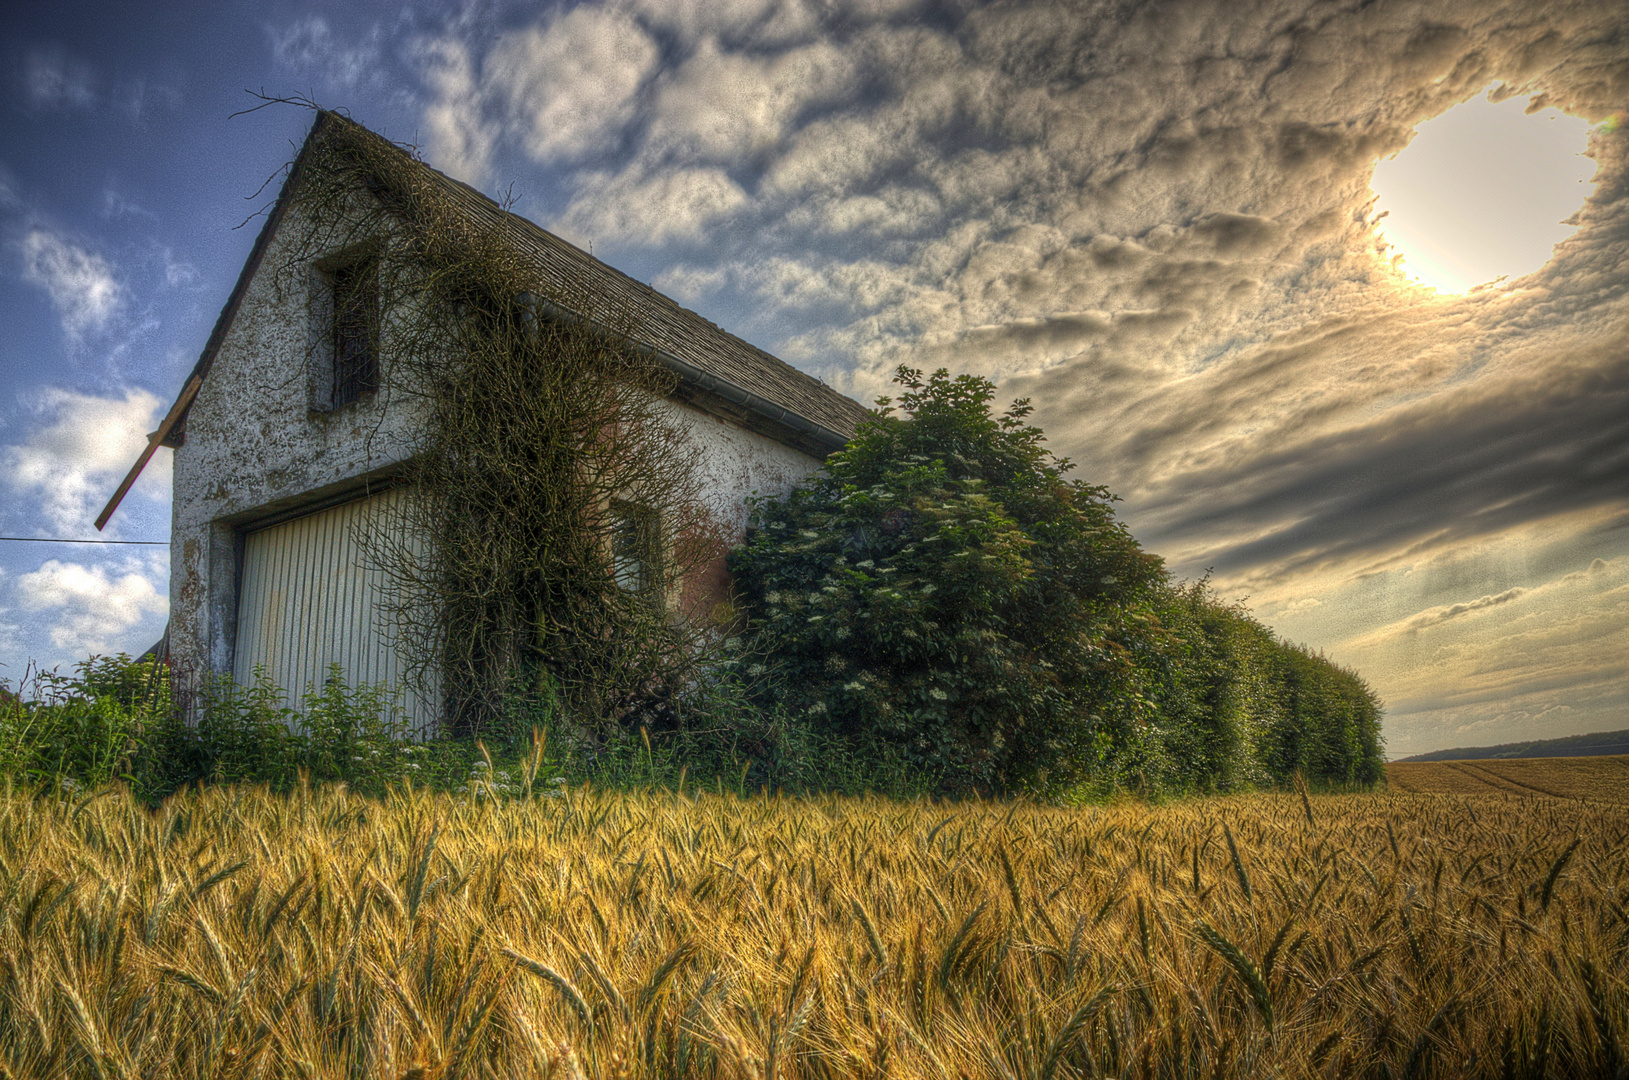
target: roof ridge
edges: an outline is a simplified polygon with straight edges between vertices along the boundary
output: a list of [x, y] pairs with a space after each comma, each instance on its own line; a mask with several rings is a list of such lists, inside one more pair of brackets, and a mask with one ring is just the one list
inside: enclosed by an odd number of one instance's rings
[[[657, 289], [608, 263], [528, 217], [508, 209], [472, 185], [449, 175], [415, 155], [416, 147], [411, 149], [384, 136], [349, 117], [324, 110], [323, 116], [331, 117], [363, 135], [386, 145], [405, 156], [412, 164], [451, 186], [477, 198], [484, 209], [501, 215], [505, 222], [535, 231], [552, 243], [565, 248], [599, 272], [608, 273], [663, 306], [714, 331], [728, 342], [741, 346], [785, 375], [805, 384], [814, 395], [828, 399], [831, 415], [824, 417], [804, 416], [808, 420], [834, 427], [839, 435], [852, 436], [856, 424], [868, 411], [864, 405], [758, 345], [744, 339]], [[777, 404], [800, 414], [804, 412], [793, 402], [776, 400]], [[652, 348], [661, 348], [657, 341], [646, 341]], [[692, 363], [700, 358], [680, 357]], [[708, 368], [704, 362], [697, 367]]]

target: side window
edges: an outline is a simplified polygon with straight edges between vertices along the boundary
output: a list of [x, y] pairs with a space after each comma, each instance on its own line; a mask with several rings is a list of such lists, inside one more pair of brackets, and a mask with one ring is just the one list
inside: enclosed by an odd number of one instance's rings
[[659, 515], [653, 508], [619, 500], [611, 504], [613, 520], [612, 549], [613, 573], [617, 584], [623, 589], [656, 599], [660, 599], [662, 582], [662, 547]]
[[376, 391], [379, 383], [378, 336], [379, 308], [377, 259], [371, 255], [332, 262], [321, 269], [319, 278], [325, 288], [326, 324], [322, 352], [328, 360], [326, 379], [319, 377], [317, 395], [319, 408], [337, 409]]

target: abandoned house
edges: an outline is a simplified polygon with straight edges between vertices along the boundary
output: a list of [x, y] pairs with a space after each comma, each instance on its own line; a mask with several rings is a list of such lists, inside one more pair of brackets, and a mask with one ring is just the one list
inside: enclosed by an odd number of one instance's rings
[[[183, 684], [228, 672], [242, 685], [259, 669], [294, 702], [336, 663], [352, 683], [400, 684], [403, 664], [386, 612], [389, 585], [357, 550], [358, 538], [397, 498], [417, 410], [412, 398], [382, 393], [393, 360], [388, 319], [371, 332], [357, 313], [375, 266], [351, 239], [340, 250], [312, 250], [299, 195], [313, 155], [336, 134], [359, 141], [444, 197], [445, 205], [549, 281], [569, 282], [620, 311], [626, 342], [668, 373], [663, 400], [698, 451], [705, 501], [737, 540], [745, 526], [747, 495], [784, 492], [845, 443], [866, 414], [864, 407], [416, 159], [346, 118], [321, 111], [294, 163], [196, 365], [146, 449], [97, 522], [102, 527], [156, 448], [172, 447], [174, 466], [168, 647], [172, 668]], [[728, 596], [721, 554], [675, 587], [702, 595]], [[404, 704], [412, 723], [426, 729], [436, 724], [438, 704], [421, 693]], [[364, 175], [345, 196], [359, 207], [380, 196]], [[617, 571], [632, 587], [645, 587], [646, 569], [635, 558]], [[646, 522], [659, 532], [684, 528], [683, 521]], [[572, 319], [573, 312], [553, 304], [550, 318]]]

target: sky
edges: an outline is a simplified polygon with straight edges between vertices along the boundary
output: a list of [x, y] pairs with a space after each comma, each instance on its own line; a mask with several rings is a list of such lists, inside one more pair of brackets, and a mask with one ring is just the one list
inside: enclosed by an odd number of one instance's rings
[[[297, 106], [254, 107], [253, 90], [337, 108], [732, 331], [869, 404], [900, 364], [990, 376], [1002, 402], [1021, 397], [1079, 478], [1111, 487], [1134, 534], [1181, 578], [1205, 576], [1277, 631], [1363, 673], [1385, 702], [1389, 755], [1629, 727], [1629, 134], [1629, 27], [1609, 2], [931, 3], [924, 0], [635, 0], [571, 4], [80, 3], [69, 0], [0, 14], [0, 531], [15, 537], [82, 538], [194, 364], [312, 113]], [[166, 548], [6, 542], [0, 552], [0, 678], [152, 643], [163, 632], [168, 589]], [[160, 450], [104, 537], [167, 541], [170, 450]]]

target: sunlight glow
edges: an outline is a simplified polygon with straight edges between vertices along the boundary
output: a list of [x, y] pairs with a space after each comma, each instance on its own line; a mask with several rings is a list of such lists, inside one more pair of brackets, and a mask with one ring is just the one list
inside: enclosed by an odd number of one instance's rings
[[1401, 258], [1402, 272], [1442, 293], [1461, 293], [1501, 278], [1514, 279], [1537, 270], [1549, 261], [1554, 246], [1575, 230], [1565, 222], [1586, 199], [1596, 163], [1584, 155], [1589, 127], [1587, 121], [1550, 108], [1527, 114], [1525, 101], [1515, 97], [1494, 105], [1484, 94], [1419, 125], [1411, 142], [1399, 154], [1378, 164], [1372, 181], [1380, 234]]

